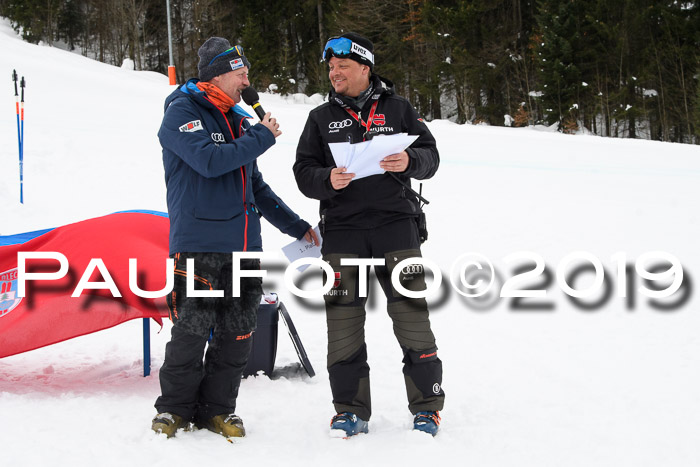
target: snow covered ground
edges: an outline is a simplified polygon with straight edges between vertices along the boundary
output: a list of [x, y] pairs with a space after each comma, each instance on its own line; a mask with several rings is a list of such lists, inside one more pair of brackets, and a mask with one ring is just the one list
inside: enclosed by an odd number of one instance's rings
[[[158, 374], [170, 328], [152, 332], [153, 375], [141, 377], [141, 320], [0, 361], [0, 460], [6, 466], [163, 465], [205, 465], [210, 462], [294, 466], [327, 463], [335, 465], [610, 466], [700, 466], [700, 318], [693, 286], [700, 277], [698, 199], [700, 195], [700, 148], [696, 146], [566, 135], [543, 131], [462, 125], [436, 120], [428, 125], [438, 141], [443, 163], [436, 177], [424, 184], [430, 235], [422, 254], [437, 263], [445, 276], [439, 295], [431, 300], [433, 325], [444, 364], [446, 400], [441, 433], [435, 438], [412, 432], [404, 394], [399, 351], [376, 282], [366, 325], [374, 408], [369, 434], [346, 440], [329, 439], [326, 429], [333, 413], [325, 363], [325, 322], [320, 300], [301, 301], [282, 288], [283, 258], [271, 264], [267, 289], [277, 291], [291, 313], [317, 374], [314, 378], [300, 376], [293, 347], [281, 326], [277, 365], [280, 378], [248, 378], [241, 386], [238, 412], [246, 422], [248, 436], [232, 445], [208, 431], [184, 433], [169, 441], [150, 432], [153, 403], [159, 393]], [[162, 101], [171, 90], [164, 75], [115, 68], [60, 50], [23, 43], [3, 20], [0, 24], [0, 75], [7, 78], [0, 102], [0, 236], [51, 227], [127, 209], [166, 210], [161, 154], [156, 134], [162, 115]], [[455, 258], [472, 251], [490, 258], [502, 279], [512, 278], [517, 265], [534, 269], [534, 260], [507, 263], [503, 258], [520, 250], [541, 257], [553, 279], [544, 274], [513, 285], [529, 289], [546, 289], [546, 297], [519, 302], [509, 298], [471, 302], [459, 295], [447, 278]], [[263, 94], [260, 102], [279, 119], [284, 135], [258, 162], [267, 181], [304, 219], [317, 222], [317, 204], [298, 193], [291, 171], [297, 140], [313, 102], [307, 99]], [[661, 310], [639, 292], [640, 279], [633, 269], [626, 277], [635, 284], [628, 299], [618, 297], [619, 276], [613, 254], [624, 251], [630, 264], [646, 251], [665, 251], [678, 257], [685, 273], [684, 287], [662, 303], [688, 298], [671, 310]], [[589, 251], [605, 268], [611, 297], [596, 293], [587, 303], [601, 298], [601, 304], [588, 311], [570, 301], [553, 276], [565, 255], [577, 251]], [[26, 77], [25, 154], [25, 204], [20, 206], [12, 68]], [[267, 251], [277, 251], [290, 240], [265, 223], [263, 233]], [[591, 275], [581, 275], [574, 288], [584, 289], [594, 282]], [[520, 309], [535, 302], [538, 310]]]

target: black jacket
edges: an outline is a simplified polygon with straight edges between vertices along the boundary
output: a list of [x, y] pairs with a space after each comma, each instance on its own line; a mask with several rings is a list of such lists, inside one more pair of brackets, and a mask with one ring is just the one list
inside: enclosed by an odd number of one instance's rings
[[351, 101], [333, 91], [329, 95], [329, 101], [311, 111], [298, 144], [294, 172], [297, 184], [301, 192], [308, 197], [320, 200], [320, 213], [326, 229], [360, 229], [373, 228], [401, 218], [416, 216], [419, 211], [417, 200], [387, 173], [354, 180], [345, 188], [337, 191], [330, 185], [330, 173], [335, 165], [328, 143], [339, 142], [361, 143], [367, 129], [359, 124], [344, 108], [349, 107], [361, 115], [363, 122], [367, 120], [373, 103], [379, 101], [371, 128], [373, 134], [407, 133], [420, 136], [407, 150], [410, 161], [406, 171], [395, 175], [409, 184], [411, 178], [426, 179], [433, 176], [439, 166], [439, 157], [435, 140], [420, 116], [407, 100], [395, 94], [392, 82], [373, 74], [372, 81], [375, 90], [360, 111]]

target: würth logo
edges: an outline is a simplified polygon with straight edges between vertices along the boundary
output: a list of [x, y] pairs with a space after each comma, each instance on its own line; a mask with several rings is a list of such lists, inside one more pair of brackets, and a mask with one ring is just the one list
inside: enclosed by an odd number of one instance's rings
[[385, 115], [383, 114], [375, 114], [373, 121], [373, 123], [374, 123], [381, 126], [384, 125], [385, 125]]
[[341, 282], [341, 273], [339, 272], [335, 272], [335, 279], [333, 284], [333, 288], [337, 288], [340, 286]]

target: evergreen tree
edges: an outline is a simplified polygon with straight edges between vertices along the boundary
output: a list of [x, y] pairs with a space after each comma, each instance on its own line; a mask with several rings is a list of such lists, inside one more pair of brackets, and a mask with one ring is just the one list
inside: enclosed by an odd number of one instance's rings
[[581, 93], [582, 75], [580, 66], [583, 49], [581, 19], [584, 15], [584, 2], [580, 0], [561, 2], [557, 0], [540, 0], [538, 10], [537, 21], [541, 36], [541, 41], [535, 49], [539, 63], [540, 78], [543, 89], [543, 100], [548, 124], [559, 123], [559, 127], [569, 131], [578, 130], [579, 106], [578, 99]]
[[695, 140], [696, 145], [700, 140], [700, 86], [699, 87], [696, 82], [696, 90], [694, 102], [694, 115], [693, 119], [694, 131], [696, 137]]
[[77, 0], [66, 0], [61, 7], [58, 16], [57, 32], [60, 39], [65, 39], [68, 44], [70, 50], [74, 50], [76, 43], [79, 39], [84, 26], [84, 19], [83, 14], [80, 8], [80, 2]]
[[55, 23], [58, 16], [60, 5], [59, 0], [8, 0], [2, 7], [0, 14], [11, 19], [14, 30], [21, 33], [24, 40], [33, 43], [37, 43], [42, 40], [46, 41], [50, 44], [53, 42], [55, 30]]

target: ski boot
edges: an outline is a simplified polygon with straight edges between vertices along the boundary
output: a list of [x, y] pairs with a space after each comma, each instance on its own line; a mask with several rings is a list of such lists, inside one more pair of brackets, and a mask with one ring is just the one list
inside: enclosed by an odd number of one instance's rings
[[332, 419], [330, 426], [331, 437], [338, 438], [347, 438], [362, 433], [368, 433], [368, 422], [363, 420], [356, 415], [350, 412], [344, 412], [336, 414]]
[[428, 433], [435, 437], [439, 429], [440, 421], [441, 419], [438, 411], [422, 411], [416, 413], [414, 417], [414, 430]]
[[162, 412], [164, 413], [159, 413], [152, 419], [152, 430], [158, 434], [162, 433], [166, 434], [167, 438], [173, 437], [178, 429], [186, 427], [188, 423], [184, 421], [182, 417], [168, 412]]
[[215, 433], [220, 434], [226, 438], [237, 437], [245, 437], [245, 430], [242, 419], [238, 416], [234, 414], [222, 414], [213, 417], [198, 427], [205, 428]]

